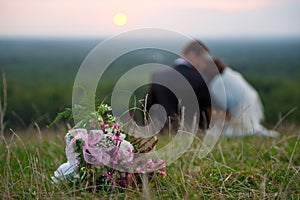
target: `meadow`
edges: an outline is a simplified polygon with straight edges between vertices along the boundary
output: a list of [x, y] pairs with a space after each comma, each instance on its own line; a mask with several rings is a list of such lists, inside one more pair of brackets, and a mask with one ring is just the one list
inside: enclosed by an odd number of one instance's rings
[[[48, 129], [46, 127], [54, 118], [58, 112], [71, 105], [73, 84], [77, 71], [85, 57], [102, 40], [98, 39], [65, 40], [53, 39], [48, 40], [30, 39], [0, 39], [0, 67], [6, 75], [7, 81], [7, 103], [8, 107], [5, 119], [6, 126], [5, 133], [0, 140], [0, 199], [142, 199], [296, 199], [300, 199], [300, 131], [300, 113], [299, 109], [300, 95], [300, 55], [300, 39], [235, 40], [231, 39], [223, 40], [205, 40], [214, 55], [218, 56], [235, 69], [241, 72], [245, 77], [258, 91], [261, 96], [265, 109], [266, 118], [265, 125], [281, 133], [279, 138], [250, 137], [236, 138], [220, 138], [213, 150], [206, 157], [201, 159], [197, 157], [203, 136], [199, 134], [195, 139], [193, 144], [183, 156], [174, 163], [167, 167], [167, 177], [154, 176], [142, 184], [125, 189], [121, 188], [114, 188], [109, 192], [96, 190], [95, 186], [84, 186], [78, 187], [64, 183], [57, 185], [52, 183], [51, 178], [52, 174], [62, 162], [66, 161], [64, 136], [67, 131], [67, 124], [63, 122]], [[156, 52], [151, 50], [133, 52], [122, 56], [114, 62], [99, 83], [96, 98], [109, 100], [111, 90], [119, 78], [133, 66], [151, 62], [157, 62]], [[161, 52], [160, 62], [171, 65], [176, 56], [165, 52]], [[156, 148], [161, 148], [172, 139], [172, 135], [159, 135], [159, 142]], [[142, 98], [147, 87], [136, 91], [137, 99]], [[1, 84], [1, 102], [4, 97]], [[146, 78], [141, 76], [136, 79]]]
[[[293, 125], [279, 125], [278, 130], [283, 134], [277, 139], [257, 137], [233, 138], [221, 138], [211, 153], [204, 158], [198, 158], [198, 152], [203, 137], [200, 135], [196, 137], [192, 145], [184, 155], [166, 169], [167, 177], [153, 176], [143, 184], [135, 185], [126, 189], [114, 187], [110, 192], [97, 190], [95, 185], [77, 187], [66, 183], [53, 184], [50, 178], [58, 166], [67, 160], [64, 153], [65, 143], [63, 138], [66, 129], [42, 132], [38, 129], [33, 129], [30, 133], [14, 132], [4, 140], [1, 141], [0, 160], [1, 167], [0, 172], [0, 193], [2, 199], [142, 199], [263, 199], [300, 199], [300, 153], [300, 137], [299, 126]], [[161, 148], [172, 139], [167, 135], [160, 135], [157, 148]]]

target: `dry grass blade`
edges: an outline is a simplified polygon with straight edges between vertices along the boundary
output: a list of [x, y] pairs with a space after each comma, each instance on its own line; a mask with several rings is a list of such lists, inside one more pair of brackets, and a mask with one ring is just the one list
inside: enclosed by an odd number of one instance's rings
[[[3, 98], [4, 99], [0, 98], [0, 134], [2, 139], [4, 138], [5, 122], [5, 117], [7, 109], [7, 83], [6, 76], [4, 72], [2, 72], [3, 92], [2, 90]], [[3, 103], [2, 101], [3, 99]]]

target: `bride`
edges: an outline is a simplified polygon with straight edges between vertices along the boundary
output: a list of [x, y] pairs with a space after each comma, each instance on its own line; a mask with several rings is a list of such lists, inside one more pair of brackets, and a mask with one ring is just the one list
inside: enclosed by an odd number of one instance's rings
[[[266, 129], [261, 123], [264, 118], [263, 107], [259, 96], [255, 89], [245, 80], [241, 74], [233, 70], [227, 66], [218, 58], [214, 58], [213, 60], [216, 65], [218, 69], [219, 73], [214, 73], [207, 71], [210, 78], [209, 89], [211, 97], [219, 108], [226, 112], [226, 121], [227, 119], [226, 127], [223, 132], [223, 136], [235, 136], [256, 135], [260, 135], [274, 137], [280, 136], [278, 132]], [[222, 98], [218, 94], [222, 93], [222, 89], [225, 89], [226, 99]]]

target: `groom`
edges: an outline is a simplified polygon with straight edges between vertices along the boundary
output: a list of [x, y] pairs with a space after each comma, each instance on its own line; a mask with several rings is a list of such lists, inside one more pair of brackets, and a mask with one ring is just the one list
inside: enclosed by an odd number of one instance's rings
[[[148, 112], [152, 105], [157, 104], [163, 106], [170, 120], [165, 125], [165, 127], [171, 126], [173, 130], [177, 131], [181, 117], [188, 125], [192, 126], [193, 117], [187, 115], [190, 114], [195, 114], [200, 118], [199, 123], [199, 128], [206, 129], [209, 127], [211, 111], [211, 102], [208, 88], [200, 72], [205, 70], [206, 60], [209, 50], [204, 44], [199, 41], [193, 40], [188, 43], [183, 49], [181, 57], [175, 60], [173, 68], [175, 70], [168, 70], [157, 72], [152, 75], [152, 83], [165, 83], [164, 85], [170, 86], [169, 88], [158, 84], [151, 84], [146, 101], [146, 109]], [[190, 90], [188, 90], [182, 85], [187, 81], [191, 85]], [[196, 98], [196, 101], [191, 100], [193, 95], [191, 93], [195, 94]], [[195, 113], [195, 106], [199, 107], [199, 112]], [[182, 77], [186, 80], [182, 82]], [[176, 92], [176, 96], [174, 93], [174, 88]], [[184, 106], [184, 112], [181, 111]]]

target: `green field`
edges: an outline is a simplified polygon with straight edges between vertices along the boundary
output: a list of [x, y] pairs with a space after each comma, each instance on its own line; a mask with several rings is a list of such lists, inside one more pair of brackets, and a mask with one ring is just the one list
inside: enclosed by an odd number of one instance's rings
[[[72, 90], [77, 71], [87, 55], [101, 40], [81, 39], [76, 40], [42, 39], [0, 39], [0, 69], [6, 73], [8, 85], [8, 109], [6, 121], [8, 126], [25, 128], [35, 122], [43, 126], [49, 123], [55, 116], [58, 111], [71, 106]], [[260, 39], [252, 40], [231, 39], [215, 40], [210, 39], [205, 41], [212, 50], [212, 54], [220, 57], [233, 68], [241, 72], [245, 77], [258, 91], [265, 107], [266, 123], [274, 125], [290, 111], [294, 109], [284, 120], [290, 122], [300, 122], [299, 104], [300, 100], [300, 39], [292, 39], [264, 40]], [[149, 50], [131, 52], [120, 57], [111, 64], [104, 77], [102, 77], [98, 85], [97, 98], [101, 99], [108, 98], [116, 81], [127, 71], [135, 66], [151, 62], [157, 62], [157, 51]], [[159, 52], [160, 63], [170, 65], [177, 56], [164, 52]], [[144, 97], [145, 91], [141, 90], [137, 94], [138, 99]], [[137, 76], [136, 79], [144, 79], [144, 76]]]
[[[113, 188], [111, 192], [98, 191], [94, 185], [75, 187], [64, 182], [58, 185], [52, 183], [50, 178], [59, 165], [66, 161], [64, 149], [64, 129], [41, 132], [36, 128], [27, 133], [21, 132], [12, 133], [1, 143], [0, 154], [0, 198], [5, 199], [142, 199], [263, 199], [300, 199], [300, 175], [299, 171], [300, 161], [300, 138], [299, 126], [291, 125], [288, 126], [281, 126], [277, 129], [282, 133], [280, 137], [276, 139], [256, 137], [234, 138], [221, 138], [212, 151], [204, 159], [199, 159], [197, 155], [201, 142], [202, 136], [195, 138], [194, 143], [182, 157], [166, 168], [168, 176], [164, 177], [153, 176], [149, 181], [144, 184], [135, 185], [125, 190], [121, 188]], [[158, 148], [163, 146], [173, 138], [165, 135], [160, 135]]]

